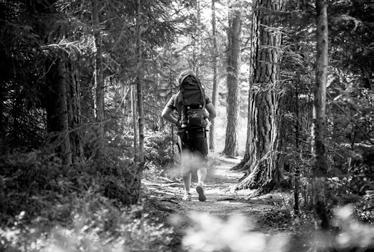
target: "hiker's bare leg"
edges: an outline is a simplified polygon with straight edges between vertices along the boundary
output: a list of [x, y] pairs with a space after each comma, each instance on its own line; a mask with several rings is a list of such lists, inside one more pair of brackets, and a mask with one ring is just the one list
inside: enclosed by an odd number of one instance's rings
[[197, 170], [198, 184], [198, 185], [203, 186], [204, 186], [205, 181], [207, 174], [207, 168], [205, 167], [203, 168], [201, 168]]
[[191, 179], [191, 172], [188, 172], [184, 174], [183, 177], [184, 187], [185, 193], [190, 193]]
[[206, 201], [206, 197], [204, 193], [204, 189], [203, 188], [205, 180], [207, 173], [207, 168], [203, 167], [205, 168], [202, 168], [198, 169], [197, 173], [198, 179], [198, 185], [196, 186], [196, 190], [198, 194], [198, 197], [199, 201]]

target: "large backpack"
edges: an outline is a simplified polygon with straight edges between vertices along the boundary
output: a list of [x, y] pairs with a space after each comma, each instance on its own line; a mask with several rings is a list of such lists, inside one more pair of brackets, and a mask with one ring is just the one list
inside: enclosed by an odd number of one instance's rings
[[189, 75], [184, 78], [180, 85], [179, 98], [182, 103], [181, 120], [181, 127], [188, 129], [204, 129], [208, 125], [206, 120], [207, 116], [205, 109], [206, 102], [205, 93], [203, 88], [200, 82], [194, 75]]

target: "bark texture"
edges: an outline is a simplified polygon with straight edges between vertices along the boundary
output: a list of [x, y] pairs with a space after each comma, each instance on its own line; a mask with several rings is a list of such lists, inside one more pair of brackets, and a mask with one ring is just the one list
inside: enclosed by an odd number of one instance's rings
[[80, 77], [81, 99], [81, 105], [82, 123], [87, 123], [91, 122], [95, 120], [95, 110], [94, 112], [95, 102], [94, 100], [95, 96], [95, 92], [94, 85], [95, 85], [94, 81], [92, 77], [92, 72], [86, 71], [88, 70], [84, 67], [83, 66], [80, 70]]
[[316, 84], [314, 90], [313, 122], [312, 131], [312, 154], [314, 163], [313, 166], [313, 173], [314, 177], [313, 182], [313, 202], [316, 216], [320, 228], [324, 229], [328, 229], [329, 225], [329, 220], [326, 206], [327, 196], [326, 188], [327, 166], [326, 152], [325, 147], [326, 127], [326, 86], [327, 78], [328, 56], [328, 33], [327, 10], [327, 2], [323, 0], [316, 0], [316, 11], [317, 15], [316, 19], [317, 27], [317, 47], [316, 70]]
[[[299, 102], [299, 88], [300, 76], [298, 75], [295, 91], [295, 99], [294, 97], [295, 105], [296, 122], [295, 129], [295, 144], [296, 150], [300, 153], [301, 153], [300, 144], [300, 123]], [[294, 211], [295, 215], [299, 215], [299, 202], [300, 182], [300, 166], [296, 164], [293, 169], [294, 171]]]
[[233, 169], [245, 171], [245, 174], [237, 186], [237, 189], [252, 188], [250, 189], [258, 188], [258, 193], [264, 193], [270, 191], [279, 181], [279, 169], [277, 165], [279, 149], [279, 136], [278, 131], [279, 117], [279, 102], [280, 98], [279, 91], [280, 86], [278, 81], [279, 69], [281, 37], [280, 31], [276, 27], [277, 17], [275, 12], [282, 9], [283, 0], [259, 0], [255, 2], [253, 13], [252, 41], [253, 45], [252, 60], [252, 73], [249, 93], [248, 112], [248, 122], [247, 143], [245, 155], [241, 163]]
[[132, 120], [134, 132], [133, 143], [134, 141], [134, 160], [137, 161], [139, 160], [138, 153], [138, 130], [137, 114], [136, 97], [136, 88], [135, 86], [131, 86], [131, 102]]
[[46, 68], [50, 70], [46, 73], [46, 81], [48, 88], [46, 93], [46, 97], [47, 125], [48, 132], [50, 133], [50, 143], [51, 145], [63, 160], [64, 164], [69, 165], [72, 163], [72, 156], [69, 135], [68, 113], [67, 100], [66, 70], [64, 61], [65, 57], [61, 56], [48, 62]]
[[240, 48], [241, 26], [241, 14], [239, 10], [230, 10], [229, 17], [229, 27], [228, 36], [229, 42], [228, 49], [227, 84], [228, 91], [227, 102], [227, 123], [226, 130], [225, 147], [223, 153], [228, 156], [238, 156], [238, 141], [237, 130], [239, 115], [239, 82]]
[[[216, 107], [217, 103], [217, 95], [218, 91], [217, 78], [217, 46], [216, 29], [216, 25], [215, 4], [215, 0], [211, 0], [212, 21], [212, 44], [213, 48], [212, 53], [212, 58], [213, 80], [212, 101], [213, 106]], [[209, 146], [210, 150], [214, 151], [215, 147], [214, 139], [215, 135], [215, 123], [214, 118], [211, 123], [209, 135]]]
[[95, 54], [94, 75], [95, 88], [96, 92], [95, 107], [97, 127], [97, 132], [96, 159], [99, 164], [103, 162], [104, 150], [104, 122], [105, 118], [104, 111], [104, 78], [103, 74], [102, 51], [102, 41], [99, 26], [100, 22], [99, 13], [99, 0], [92, 0], [92, 17], [94, 33], [95, 44], [96, 50]]
[[[0, 155], [3, 155], [5, 152], [5, 142], [6, 130], [5, 125], [6, 125], [3, 114], [4, 114], [4, 109], [5, 91], [3, 86], [4, 84], [4, 80], [3, 82], [2, 77], [0, 77]], [[1, 67], [2, 63], [0, 66]], [[4, 56], [3, 58], [5, 58]]]
[[144, 119], [143, 98], [143, 90], [142, 92], [143, 79], [142, 62], [143, 64], [142, 56], [141, 33], [141, 27], [142, 23], [141, 14], [141, 0], [137, 0], [137, 37], [136, 41], [137, 47], [136, 49], [137, 59], [137, 103], [138, 116], [139, 138], [139, 162], [142, 163], [144, 162]]
[[67, 97], [68, 113], [70, 137], [71, 148], [72, 154], [73, 162], [81, 162], [84, 155], [82, 139], [81, 120], [81, 108], [79, 68], [79, 61], [76, 57], [76, 59], [69, 59], [66, 64], [68, 72], [67, 81], [68, 79], [67, 92]]
[[202, 53], [202, 49], [201, 32], [202, 32], [201, 25], [201, 5], [200, 0], [196, 0], [196, 26], [194, 42], [193, 61], [193, 70], [198, 78], [200, 78], [200, 70]]

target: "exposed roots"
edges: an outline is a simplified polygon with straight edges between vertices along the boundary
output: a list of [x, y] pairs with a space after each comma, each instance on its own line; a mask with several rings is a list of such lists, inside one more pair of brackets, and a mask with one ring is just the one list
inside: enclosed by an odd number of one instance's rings
[[[242, 166], [242, 170], [246, 171], [244, 175], [239, 181], [239, 183], [235, 186], [235, 190], [250, 189], [258, 189], [254, 192], [253, 192], [251, 196], [253, 197], [268, 193], [275, 188], [275, 183], [273, 179], [269, 179], [266, 175], [266, 168], [262, 165], [258, 163], [251, 169], [249, 162], [246, 163], [246, 164]], [[252, 172], [248, 172], [251, 171], [252, 169]]]
[[236, 184], [235, 190], [250, 189], [257, 189], [259, 186], [258, 182], [259, 178], [258, 177], [260, 173], [260, 169], [258, 168], [256, 169], [255, 169], [251, 172], [244, 175], [243, 178], [242, 177], [237, 185]]
[[230, 169], [230, 170], [235, 171], [242, 171], [246, 170], [246, 167], [245, 169], [247, 161], [244, 157], [240, 163]]
[[247, 174], [250, 169], [251, 163], [252, 163], [252, 159], [250, 157], [246, 156], [244, 156], [240, 163], [230, 169], [230, 170], [235, 171], [242, 171], [246, 173]]

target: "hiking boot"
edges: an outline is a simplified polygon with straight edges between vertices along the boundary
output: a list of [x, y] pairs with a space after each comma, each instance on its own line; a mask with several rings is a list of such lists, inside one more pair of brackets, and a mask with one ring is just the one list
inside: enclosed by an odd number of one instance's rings
[[183, 201], [191, 201], [191, 193], [185, 193], [182, 198]]
[[204, 190], [202, 186], [198, 186], [197, 185], [196, 190], [198, 194], [198, 197], [199, 201], [206, 201], [206, 197], [204, 193]]

